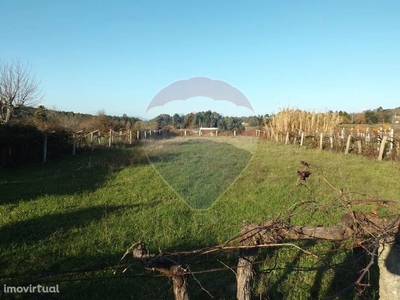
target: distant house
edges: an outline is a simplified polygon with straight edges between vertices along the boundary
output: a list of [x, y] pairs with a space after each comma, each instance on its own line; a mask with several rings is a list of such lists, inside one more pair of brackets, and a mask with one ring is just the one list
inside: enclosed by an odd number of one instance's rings
[[399, 115], [398, 117], [396, 112], [395, 114], [392, 118], [392, 123], [398, 124], [399, 122], [400, 124], [400, 117]]
[[211, 128], [207, 128], [201, 127], [200, 130], [200, 135], [208, 135], [212, 136], [215, 135], [218, 129], [218, 128], [213, 127]]

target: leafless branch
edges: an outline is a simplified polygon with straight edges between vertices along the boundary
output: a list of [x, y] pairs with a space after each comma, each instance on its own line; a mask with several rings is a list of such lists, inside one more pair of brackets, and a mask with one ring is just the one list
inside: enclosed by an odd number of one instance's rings
[[210, 292], [203, 287], [199, 280], [195, 277], [194, 273], [190, 272], [190, 270], [188, 270], [194, 279], [199, 285], [201, 289], [207, 293], [211, 298], [214, 298]]
[[8, 63], [0, 62], [0, 122], [7, 123], [10, 121], [14, 110], [29, 105], [33, 106], [38, 104], [43, 97], [42, 90], [39, 89], [40, 83], [36, 78], [35, 74], [31, 74], [31, 69], [28, 63], [25, 65], [18, 59]]

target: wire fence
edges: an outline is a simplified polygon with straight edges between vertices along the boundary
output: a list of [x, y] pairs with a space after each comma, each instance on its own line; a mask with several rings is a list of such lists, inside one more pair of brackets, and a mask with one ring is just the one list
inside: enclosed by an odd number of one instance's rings
[[157, 139], [167, 136], [167, 132], [163, 130], [143, 130], [137, 131], [129, 130], [125, 130], [102, 132], [99, 130], [95, 130], [88, 133], [81, 131], [72, 134], [65, 131], [59, 131], [45, 132], [31, 126], [2, 126], [0, 129], [0, 167], [6, 167], [41, 161], [45, 162], [49, 159], [61, 157], [68, 155], [74, 155], [79, 152], [86, 151], [92, 151], [98, 147], [121, 147], [124, 145], [131, 145], [141, 139]]

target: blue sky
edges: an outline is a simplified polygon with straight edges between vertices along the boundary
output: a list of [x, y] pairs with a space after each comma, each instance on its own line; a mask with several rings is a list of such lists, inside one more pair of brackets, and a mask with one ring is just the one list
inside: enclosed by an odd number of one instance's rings
[[15, 0], [0, 2], [0, 37], [0, 57], [4, 62], [17, 58], [30, 64], [41, 82], [45, 96], [42, 103], [47, 107], [61, 110], [95, 114], [103, 108], [107, 114], [137, 116], [152, 118], [161, 113], [185, 113], [210, 109], [231, 116], [254, 115], [252, 111], [225, 101], [215, 101], [207, 98], [197, 97], [182, 101], [174, 101], [146, 112], [148, 104], [159, 91], [176, 81], [201, 76], [224, 81], [238, 89], [248, 98], [257, 114], [271, 113], [288, 106], [309, 110], [323, 111], [327, 109], [354, 112], [380, 107], [391, 108], [400, 107], [400, 1], [281, 1], [249, 1], [229, 0], [176, 1], [132, 0], [127, 1], [81, 0]]

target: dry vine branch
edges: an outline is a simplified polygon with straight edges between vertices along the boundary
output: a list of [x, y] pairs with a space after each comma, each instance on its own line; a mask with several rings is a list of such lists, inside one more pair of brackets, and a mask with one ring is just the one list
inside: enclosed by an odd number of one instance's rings
[[195, 280], [199, 285], [201, 289], [207, 293], [211, 298], [214, 298], [210, 292], [204, 288], [200, 282], [195, 276], [193, 272], [190, 272], [190, 273]]
[[[327, 227], [292, 226], [278, 222], [267, 222], [256, 224], [244, 223], [243, 226], [244, 227], [241, 244], [246, 244], [245, 248], [250, 249], [250, 245], [257, 247], [266, 244], [271, 244], [284, 241], [285, 239], [296, 240], [305, 240], [309, 239], [322, 240], [341, 242], [354, 237], [359, 245], [366, 244], [365, 248], [368, 249], [368, 245], [372, 245], [370, 241], [371, 237], [375, 240], [384, 238], [387, 235], [393, 235], [393, 230], [399, 226], [399, 217], [391, 220], [381, 219], [376, 215], [359, 212], [351, 212], [343, 216], [341, 224]], [[245, 293], [240, 295], [241, 299], [249, 299], [250, 295], [246, 288], [251, 278], [251, 272], [248, 271], [243, 286]], [[366, 272], [365, 271], [355, 285], [359, 285]], [[248, 256], [253, 257], [255, 253], [252, 253]], [[369, 270], [368, 266], [365, 270]], [[251, 266], [247, 265], [248, 269]]]
[[[240, 236], [232, 239], [223, 244], [191, 251], [172, 252], [167, 254], [151, 255], [145, 251], [145, 255], [137, 255], [138, 245], [143, 254], [143, 248], [146, 249], [142, 242], [134, 243], [127, 250], [121, 260], [125, 258], [129, 253], [133, 253], [135, 258], [143, 262], [146, 270], [157, 271], [163, 276], [172, 277], [173, 288], [176, 299], [188, 299], [186, 276], [214, 271], [230, 270], [236, 274], [237, 282], [237, 298], [243, 300], [250, 299], [251, 291], [250, 282], [253, 276], [253, 265], [260, 262], [256, 262], [258, 249], [272, 247], [276, 248], [283, 247], [293, 247], [308, 255], [321, 259], [318, 255], [292, 243], [285, 242], [285, 240], [316, 240], [342, 242], [351, 239], [356, 239], [356, 244], [368, 250], [371, 244], [375, 246], [371, 253], [372, 257], [370, 263], [363, 269], [361, 274], [355, 282], [330, 298], [334, 298], [357, 286], [361, 286], [361, 282], [374, 263], [374, 259], [379, 241], [388, 237], [393, 236], [400, 223], [400, 216], [390, 220], [381, 219], [377, 216], [359, 212], [353, 212], [343, 216], [340, 224], [326, 227], [312, 226], [302, 226], [290, 225], [279, 221], [269, 221], [258, 224], [252, 224], [244, 221]], [[213, 253], [237, 251], [241, 251], [238, 266], [230, 267], [223, 262], [225, 268], [192, 272], [185, 263], [194, 255], [199, 256], [205, 256]], [[195, 278], [200, 285], [201, 289], [212, 297], [211, 293]], [[239, 238], [239, 245], [234, 245]], [[234, 267], [238, 272], [233, 271]]]

